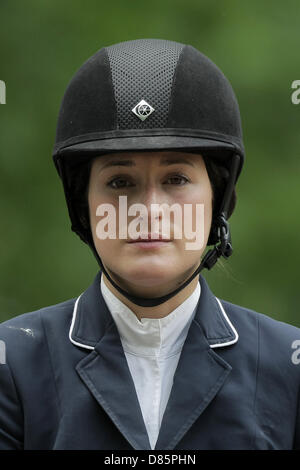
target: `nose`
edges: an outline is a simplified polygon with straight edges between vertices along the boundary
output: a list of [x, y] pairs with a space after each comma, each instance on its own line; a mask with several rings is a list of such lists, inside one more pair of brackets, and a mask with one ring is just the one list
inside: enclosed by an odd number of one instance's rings
[[141, 198], [140, 202], [150, 209], [152, 204], [159, 204], [161, 201], [162, 197], [160, 196], [160, 192], [158, 187], [153, 184], [149, 184], [142, 190], [141, 194]]
[[158, 187], [153, 184], [148, 184], [143, 190], [139, 202], [145, 206], [147, 210], [148, 218], [148, 222], [152, 221], [151, 220], [151, 217], [160, 220], [162, 216], [158, 211], [153, 205], [160, 205], [163, 201], [162, 194], [161, 196], [160, 191]]
[[146, 229], [144, 223], [147, 223], [148, 233], [155, 234], [164, 232], [164, 238], [170, 238], [172, 235], [172, 222], [169, 218], [169, 212], [168, 208], [170, 202], [165, 192], [161, 186], [152, 181], [148, 181], [142, 188], [138, 194], [135, 194], [134, 203], [138, 203], [143, 205], [143, 212], [139, 217], [142, 228]]

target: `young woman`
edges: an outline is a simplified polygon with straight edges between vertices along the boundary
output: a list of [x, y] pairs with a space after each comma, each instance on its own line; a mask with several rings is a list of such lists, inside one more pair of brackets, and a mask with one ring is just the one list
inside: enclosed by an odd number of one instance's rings
[[16, 317], [0, 325], [0, 338], [5, 348], [5, 358], [0, 365], [0, 449], [99, 449], [112, 450], [149, 449], [300, 449], [299, 381], [300, 329], [218, 298], [210, 290], [201, 272], [204, 268], [211, 269], [221, 255], [227, 259], [232, 251], [228, 219], [235, 208], [235, 185], [242, 168], [244, 156], [239, 108], [231, 86], [220, 70], [204, 55], [192, 47], [171, 41], [147, 39], [125, 42], [101, 49], [82, 65], [70, 82], [61, 105], [53, 157], [63, 183], [73, 229], [93, 251], [100, 267], [94, 283], [75, 299]]

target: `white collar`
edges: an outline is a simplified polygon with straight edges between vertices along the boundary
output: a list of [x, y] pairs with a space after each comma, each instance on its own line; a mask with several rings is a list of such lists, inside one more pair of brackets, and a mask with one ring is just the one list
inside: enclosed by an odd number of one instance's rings
[[102, 274], [101, 279], [101, 291], [106, 304], [115, 322], [118, 329], [123, 347], [126, 352], [142, 356], [168, 357], [175, 354], [181, 350], [197, 307], [201, 292], [201, 288], [199, 282], [191, 295], [179, 306], [165, 317], [159, 319], [147, 318], [138, 319], [134, 312], [112, 293], [105, 283]]

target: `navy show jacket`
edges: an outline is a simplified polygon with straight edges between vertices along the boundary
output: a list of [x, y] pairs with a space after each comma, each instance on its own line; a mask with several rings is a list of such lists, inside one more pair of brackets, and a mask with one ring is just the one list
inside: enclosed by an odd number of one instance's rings
[[[101, 294], [99, 272], [91, 286], [78, 298], [18, 316], [0, 324], [0, 338], [5, 346], [5, 360], [0, 365], [0, 449], [59, 449], [150, 450], [150, 445], [134, 385], [116, 326]], [[300, 329], [251, 310], [217, 299], [210, 290], [204, 278], [200, 276], [201, 294], [195, 315], [188, 332], [176, 371], [170, 397], [163, 418], [155, 450], [183, 449], [300, 449], [300, 415], [299, 408], [300, 364], [292, 358], [295, 342], [300, 339]]]

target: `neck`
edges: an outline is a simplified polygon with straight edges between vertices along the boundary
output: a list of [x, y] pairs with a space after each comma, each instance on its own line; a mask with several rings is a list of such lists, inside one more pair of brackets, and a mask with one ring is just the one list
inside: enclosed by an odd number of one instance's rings
[[188, 285], [174, 296], [167, 301], [159, 305], [152, 307], [143, 307], [135, 304], [128, 299], [124, 296], [116, 289], [115, 289], [103, 272], [103, 278], [106, 285], [116, 297], [132, 310], [139, 320], [142, 318], [161, 318], [165, 317], [174, 310], [182, 303], [192, 294], [196, 287], [199, 280], [199, 275], [194, 278]]

